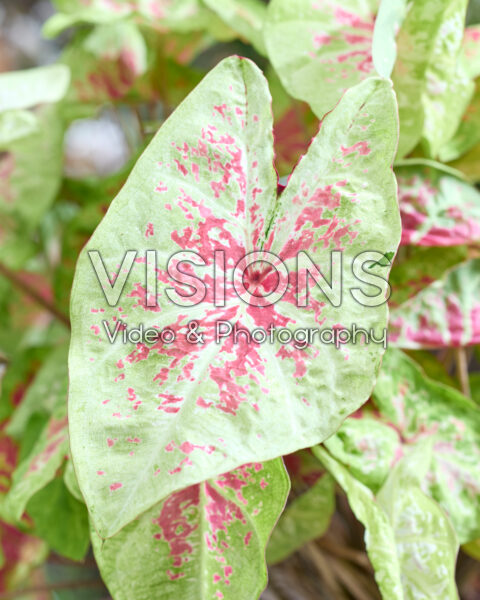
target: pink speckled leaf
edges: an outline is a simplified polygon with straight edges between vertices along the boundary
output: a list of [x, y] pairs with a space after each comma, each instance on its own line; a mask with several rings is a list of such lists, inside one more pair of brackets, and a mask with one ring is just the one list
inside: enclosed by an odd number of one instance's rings
[[66, 404], [64, 400], [64, 407], [57, 410], [44, 428], [30, 453], [23, 459], [13, 474], [11, 487], [0, 509], [0, 513], [4, 519], [14, 522], [20, 521], [27, 504], [37, 491], [41, 490], [55, 477], [57, 470], [62, 464], [68, 452], [68, 427], [66, 413]]
[[[71, 305], [73, 332], [70, 356], [70, 429], [73, 458], [81, 489], [100, 535], [109, 537], [168, 494], [254, 460], [265, 461], [321, 441], [368, 398], [383, 350], [383, 343], [364, 345], [347, 343], [340, 348], [316, 342], [302, 350], [294, 342], [248, 343], [244, 334], [214, 340], [216, 324], [224, 320], [251, 331], [260, 328], [351, 328], [355, 322], [381, 337], [388, 315], [383, 295], [375, 308], [362, 306], [348, 290], [363, 288], [351, 270], [352, 259], [368, 248], [392, 256], [398, 247], [400, 228], [395, 182], [391, 167], [396, 145], [396, 114], [394, 97], [388, 82], [371, 78], [346, 94], [337, 109], [330, 114], [278, 200], [273, 160], [272, 122], [267, 85], [259, 70], [246, 59], [230, 58], [215, 68], [167, 121], [148, 148], [79, 259]], [[256, 250], [278, 253], [290, 272], [285, 295], [273, 306], [250, 306], [238, 297], [231, 283], [235, 265], [246, 253]], [[331, 306], [318, 286], [312, 288], [310, 301], [305, 309], [296, 305], [296, 252], [307, 251], [316, 265], [328, 274], [331, 249], [341, 252], [345, 263], [343, 305]], [[179, 307], [166, 296], [175, 289], [187, 293], [165, 271], [167, 260], [178, 251], [195, 251], [205, 260], [205, 267], [190, 266], [207, 287], [193, 301], [203, 300], [195, 306]], [[117, 272], [127, 250], [138, 251], [118, 305], [108, 306], [87, 253], [99, 251], [110, 273]], [[177, 335], [174, 343], [109, 343], [105, 327], [112, 333], [120, 319], [126, 326], [167, 327]], [[214, 306], [213, 263], [216, 251], [225, 253], [225, 267], [218, 261], [217, 282], [226, 279], [224, 306]], [[269, 290], [269, 270], [247, 270], [247, 284], [263, 297]], [[146, 292], [145, 276], [156, 258], [156, 292]], [[191, 320], [197, 321], [205, 343], [187, 339]], [[387, 277], [389, 268], [372, 263], [369, 273]]]
[[476, 25], [465, 28], [462, 48], [464, 61], [465, 66], [470, 77], [475, 78], [480, 76], [480, 25]]
[[345, 491], [354, 514], [365, 527], [365, 541], [367, 552], [375, 572], [375, 577], [383, 598], [387, 600], [423, 600], [427, 598], [441, 598], [445, 600], [459, 600], [455, 583], [455, 563], [458, 550], [458, 542], [453, 528], [443, 509], [422, 491], [419, 485], [422, 476], [428, 464], [429, 453], [417, 447], [395, 465], [381, 489], [375, 495], [346, 468], [321, 447], [316, 447], [313, 451]]
[[[144, 38], [135, 24], [128, 22], [120, 22], [107, 25], [100, 25], [89, 31], [79, 33], [71, 42], [61, 57], [62, 62], [70, 67], [72, 74], [72, 82], [67, 98], [69, 102], [80, 102], [84, 105], [90, 103], [95, 103], [96, 108], [100, 103], [124, 100], [127, 96], [131, 95], [136, 83], [138, 95], [138, 81], [147, 69], [147, 48]], [[144, 97], [149, 97], [145, 92]]]
[[373, 403], [345, 421], [340, 430], [325, 443], [331, 454], [349, 469], [356, 479], [366, 485], [375, 493], [382, 487], [392, 469], [403, 456], [420, 447], [430, 454], [426, 472], [420, 480], [422, 489], [446, 511], [456, 531], [461, 543], [476, 539], [480, 534], [480, 416], [477, 405], [454, 389], [428, 378], [416, 363], [398, 350], [388, 350], [384, 357], [382, 367], [373, 395]]
[[477, 80], [474, 94], [471, 101], [464, 114], [458, 129], [452, 139], [444, 146], [439, 154], [441, 160], [446, 162], [455, 160], [462, 156], [480, 144], [480, 81]]
[[351, 0], [335, 4], [326, 0], [272, 0], [269, 4], [265, 29], [265, 39], [268, 55], [288, 92], [294, 97], [308, 102], [319, 118], [333, 108], [345, 90], [375, 73], [372, 58], [372, 43], [375, 19], [378, 4], [377, 0]]
[[133, 19], [140, 24], [162, 31], [170, 30], [178, 32], [184, 32], [208, 29], [214, 33], [229, 37], [230, 32], [212, 12], [199, 0], [91, 0], [87, 3], [82, 0], [53, 0], [58, 12], [49, 19], [44, 27], [44, 34], [48, 37], [54, 37], [67, 28], [77, 24], [88, 23], [102, 25]]
[[397, 347], [409, 349], [428, 348], [455, 347], [480, 344], [480, 259], [473, 259], [448, 271], [443, 278], [429, 285], [412, 298], [390, 312], [390, 322], [389, 343]]
[[441, 165], [437, 167], [419, 164], [410, 166], [399, 167], [395, 169], [399, 190], [399, 201], [402, 220], [402, 244], [425, 246], [455, 246], [465, 244], [478, 244], [480, 240], [480, 194], [475, 188], [443, 169]]
[[400, 158], [410, 153], [423, 138], [427, 150], [432, 157], [437, 156], [442, 147], [455, 133], [473, 92], [473, 84], [463, 65], [462, 43], [467, 0], [430, 0], [409, 3], [409, 8], [397, 38], [398, 57], [392, 76], [399, 103], [400, 123], [400, 139], [398, 153]]
[[390, 308], [396, 308], [415, 296], [422, 290], [443, 277], [447, 270], [460, 264], [468, 259], [468, 248], [464, 246], [452, 246], [448, 247], [436, 246], [429, 247], [423, 246], [402, 246], [397, 255], [389, 279], [392, 291], [389, 303]]
[[92, 538], [96, 559], [105, 582], [116, 600], [150, 600], [157, 597], [166, 600], [192, 599], [219, 600], [257, 599], [266, 585], [265, 548], [269, 536], [285, 504], [289, 489], [289, 482], [281, 458], [267, 463], [246, 465], [233, 471], [174, 493], [126, 527], [114, 537], [104, 541], [92, 530]]
[[398, 350], [389, 350], [385, 355], [382, 368], [374, 392], [374, 401], [380, 412], [382, 422], [391, 427], [398, 437], [398, 446], [395, 452], [394, 461], [414, 446], [428, 441], [432, 447], [432, 458], [428, 471], [421, 487], [446, 510], [462, 543], [480, 537], [480, 415], [477, 405], [454, 389], [427, 378], [415, 362]]
[[41, 419], [45, 424], [29, 453], [24, 457], [13, 473], [11, 485], [0, 511], [4, 518], [15, 522], [20, 520], [29, 500], [55, 477], [57, 471], [64, 461], [69, 449], [67, 418], [67, 391], [68, 387], [67, 356], [67, 345], [63, 344], [51, 352], [40, 369], [10, 421], [7, 428], [7, 433], [20, 441], [24, 438], [28, 423], [34, 418]]

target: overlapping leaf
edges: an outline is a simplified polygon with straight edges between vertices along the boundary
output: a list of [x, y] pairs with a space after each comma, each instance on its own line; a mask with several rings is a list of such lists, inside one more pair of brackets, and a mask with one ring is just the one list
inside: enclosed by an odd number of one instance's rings
[[436, 156], [442, 147], [454, 134], [464, 113], [473, 92], [473, 84], [463, 65], [462, 43], [467, 0], [442, 0], [438, 2], [430, 0], [411, 3], [405, 19], [397, 37], [398, 57], [392, 76], [398, 99], [401, 126], [398, 156], [403, 157], [415, 147], [423, 136], [431, 156]]
[[280, 458], [267, 463], [246, 465], [230, 472], [174, 493], [151, 509], [112, 538], [103, 541], [92, 531], [95, 555], [103, 578], [116, 600], [149, 600], [160, 596], [164, 600], [177, 600], [181, 598], [202, 598], [210, 600], [244, 598], [257, 599], [266, 584], [265, 548], [269, 535], [284, 506], [290, 485]]
[[[39, 223], [45, 212], [51, 204], [59, 187], [62, 173], [62, 155], [63, 125], [56, 104], [66, 93], [69, 80], [69, 71], [64, 65], [48, 67], [0, 75], [0, 213], [3, 219], [0, 227], [1, 259], [6, 260], [11, 256], [11, 263], [16, 264], [24, 253], [21, 248], [25, 241], [25, 234]], [[22, 244], [17, 240], [22, 235]]]
[[415, 246], [403, 246], [395, 258], [394, 264], [389, 279], [392, 291], [389, 303], [390, 308], [396, 308], [415, 296], [422, 290], [444, 276], [448, 269], [454, 267], [467, 260], [468, 250], [466, 246], [435, 247]]
[[72, 80], [68, 98], [70, 102], [80, 102], [85, 105], [93, 102], [98, 105], [108, 101], [116, 101], [124, 99], [147, 69], [147, 49], [145, 41], [137, 26], [129, 22], [121, 22], [98, 26], [91, 31], [79, 34], [67, 48], [62, 57], [62, 61], [69, 66], [72, 72]]
[[62, 478], [57, 477], [32, 497], [27, 506], [28, 517], [33, 521], [33, 529], [36, 535], [46, 541], [52, 550], [72, 560], [78, 561], [83, 560], [88, 549], [90, 542], [88, 515], [85, 505], [80, 501], [71, 495]]
[[419, 164], [395, 168], [399, 190], [399, 201], [402, 220], [402, 244], [425, 246], [453, 246], [465, 244], [478, 244], [480, 240], [480, 194], [476, 189], [442, 168], [439, 163], [438, 167]]
[[346, 421], [339, 431], [325, 443], [329, 451], [350, 470], [353, 476], [376, 493], [384, 484], [391, 470], [402, 457], [418, 446], [425, 450], [427, 444], [432, 450], [425, 474], [419, 481], [423, 491], [440, 504], [448, 515], [462, 543], [475, 539], [480, 536], [480, 487], [477, 482], [480, 476], [479, 458], [480, 452], [480, 417], [476, 406], [456, 390], [428, 379], [416, 364], [399, 351], [388, 350], [384, 358], [383, 365], [374, 392], [374, 402], [378, 410], [366, 409]]
[[462, 48], [465, 67], [470, 77], [475, 78], [480, 76], [480, 25], [476, 25], [465, 28]]
[[453, 347], [477, 344], [480, 342], [480, 259], [472, 259], [448, 271], [443, 278], [432, 283], [401, 305], [391, 311], [389, 341], [394, 346], [407, 349]]
[[[375, 579], [385, 600], [418, 600], [433, 597], [453, 600], [458, 598], [454, 579], [456, 554], [458, 550], [458, 543], [451, 525], [442, 509], [420, 490], [418, 483], [418, 475], [425, 466], [424, 454], [417, 452], [399, 462], [392, 471], [384, 485], [376, 495], [322, 448], [318, 447], [313, 451], [346, 492], [352, 511], [366, 528], [365, 539], [368, 554], [375, 571]], [[412, 474], [412, 461], [417, 475]]]
[[129, 19], [133, 19], [141, 24], [158, 29], [162, 31], [171, 30], [178, 32], [185, 32], [206, 29], [210, 30], [220, 38], [230, 36], [231, 32], [200, 0], [93, 0], [86, 5], [82, 0], [53, 0], [58, 12], [50, 18], [45, 25], [44, 32], [49, 38], [57, 35], [66, 28], [83, 23], [102, 25]]
[[221, 2], [214, 0], [204, 0], [205, 4], [213, 11], [231, 28], [236, 31], [245, 39], [251, 43], [262, 54], [266, 53], [263, 36], [263, 28], [266, 15], [266, 6], [259, 0], [224, 0]]
[[272, 534], [267, 547], [267, 560], [270, 565], [282, 561], [306, 543], [323, 535], [328, 527], [335, 508], [334, 481], [328, 474], [323, 474], [321, 478], [310, 488], [291, 502], [281, 516]]
[[[162, 127], [81, 256], [72, 295], [73, 334], [70, 357], [70, 428], [73, 458], [80, 486], [100, 535], [108, 537], [170, 493], [252, 460], [267, 460], [323, 440], [368, 397], [383, 348], [379, 343], [363, 347], [350, 343], [339, 349], [332, 345], [313, 345], [301, 350], [292, 343], [247, 343], [244, 336], [214, 340], [215, 323], [224, 319], [251, 330], [260, 327], [350, 327], [354, 322], [377, 333], [386, 325], [386, 307], [366, 308], [344, 292], [342, 307], [330, 306], [319, 288], [313, 289], [309, 308], [295, 307], [294, 284], [274, 307], [246, 306], [231, 288], [232, 269], [247, 251], [262, 250], [278, 254], [295, 276], [295, 252], [305, 250], [326, 274], [329, 270], [330, 250], [342, 250], [344, 263], [344, 290], [360, 287], [347, 265], [365, 248], [373, 248], [384, 254], [395, 253], [399, 236], [399, 217], [391, 166], [396, 144], [396, 119], [394, 99], [388, 82], [371, 78], [345, 95], [338, 109], [325, 119], [321, 130], [277, 203], [268, 90], [258, 70], [248, 61], [232, 57], [214, 69]], [[164, 290], [173, 286], [164, 269], [171, 254], [189, 249], [201, 255], [207, 267], [195, 271], [207, 284], [207, 295], [199, 305], [181, 308], [168, 300]], [[126, 251], [135, 247], [138, 254], [118, 305], [109, 308], [86, 252], [99, 251], [109, 273], [117, 272]], [[128, 326], [169, 327], [178, 335], [175, 344], [109, 344], [105, 326], [113, 331], [119, 319]], [[225, 252], [226, 306], [213, 306], [212, 265], [214, 250]], [[157, 306], [147, 306], [145, 250], [154, 248], [157, 256]], [[186, 336], [191, 321], [198, 321], [205, 344], [188, 343]], [[371, 273], [386, 277], [389, 267], [371, 264]], [[269, 288], [258, 287], [254, 270], [252, 283], [262, 296]], [[271, 419], [280, 406], [282, 417]], [[184, 287], [171, 288], [185, 294]]]
[[463, 116], [459, 127], [453, 138], [446, 145], [439, 154], [440, 159], [449, 162], [457, 159], [480, 144], [480, 84], [477, 80], [475, 91], [472, 100]]
[[287, 90], [292, 96], [308, 102], [319, 118], [333, 108], [345, 90], [375, 73], [372, 58], [372, 43], [376, 11], [378, 7], [378, 0], [350, 0], [339, 5], [322, 0], [312, 2], [304, 0], [272, 0], [269, 5], [265, 31], [265, 41], [269, 57]]
[[65, 346], [60, 346], [45, 362], [10, 423], [8, 432], [20, 439], [24, 438], [27, 424], [34, 415], [42, 416], [41, 425], [45, 422], [35, 442], [13, 473], [11, 486], [1, 508], [4, 518], [14, 522], [20, 520], [30, 499], [47, 485], [55, 476], [58, 468], [62, 465], [69, 449], [66, 400], [68, 380]]

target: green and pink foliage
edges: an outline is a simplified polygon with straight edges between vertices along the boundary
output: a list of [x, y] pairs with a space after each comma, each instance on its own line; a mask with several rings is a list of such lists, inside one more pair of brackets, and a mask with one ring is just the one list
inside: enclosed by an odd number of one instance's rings
[[[394, 255], [399, 241], [399, 217], [391, 166], [396, 146], [396, 119], [394, 99], [388, 82], [372, 78], [347, 93], [338, 108], [325, 119], [320, 131], [279, 197], [273, 162], [271, 110], [267, 84], [256, 67], [248, 61], [236, 58], [225, 60], [208, 75], [158, 132], [81, 256], [72, 295], [73, 334], [70, 355], [70, 428], [73, 458], [79, 482], [98, 533], [109, 537], [168, 494], [254, 459], [264, 461], [321, 441], [369, 397], [383, 348], [378, 345], [297, 349], [294, 344], [247, 344], [243, 335], [235, 345], [232, 337], [214, 343], [213, 321], [228, 320], [250, 330], [260, 326], [349, 326], [361, 318], [364, 326], [379, 330], [386, 325], [386, 305], [367, 309], [345, 294], [340, 308], [327, 304], [313, 290], [310, 306], [303, 310], [295, 304], [295, 256], [302, 249], [327, 270], [330, 250], [341, 250], [347, 265], [366, 245]], [[289, 266], [288, 290], [274, 306], [246, 306], [227, 282], [225, 307], [214, 307], [211, 267], [215, 251], [225, 252], [224, 276], [229, 283], [236, 262], [252, 250], [274, 252]], [[197, 306], [182, 307], [167, 299], [166, 261], [172, 254], [188, 250], [197, 252], [207, 264], [207, 294]], [[118, 272], [120, 259], [133, 247], [139, 249], [119, 304], [108, 308], [87, 251], [99, 251], [110, 273]], [[119, 319], [126, 325], [168, 327], [178, 335], [174, 344], [113, 344], [106, 353], [107, 338], [105, 322], [112, 332]], [[156, 306], [150, 306], [144, 285], [146, 249], [157, 248]], [[193, 318], [205, 333], [205, 344], [190, 344], [184, 337]], [[254, 272], [249, 275], [262, 296], [269, 289], [268, 274]], [[290, 419], [271, 422], [270, 414], [279, 401]], [[93, 396], [84, 385], [87, 377], [96, 389], [109, 390]], [[345, 289], [356, 287], [353, 274], [345, 273]], [[385, 275], [385, 266], [378, 264], [371, 271]], [[320, 396], [312, 382], [323, 381]]]
[[480, 259], [472, 259], [446, 271], [442, 278], [428, 285], [402, 304], [390, 312], [390, 345], [407, 349], [457, 347], [478, 344], [480, 340], [479, 301], [480, 271]]
[[[270, 462], [245, 465], [227, 473], [175, 492], [153, 507], [124, 528], [114, 537], [103, 540], [92, 530], [92, 542], [102, 576], [114, 597], [121, 600], [149, 600], [161, 589], [164, 600], [200, 597], [213, 600], [242, 597], [257, 598], [266, 586], [265, 547], [271, 531], [284, 507], [289, 489], [289, 480], [280, 458]], [[145, 562], [145, 552], [151, 553], [153, 559]], [[131, 577], [139, 570], [144, 574], [142, 578]]]
[[441, 246], [478, 245], [480, 238], [480, 194], [476, 189], [451, 172], [440, 165], [428, 164], [409, 165], [395, 168], [399, 190], [399, 202], [402, 219], [402, 245]]
[[[326, 442], [326, 447], [335, 458], [348, 468], [351, 475], [375, 493], [384, 485], [393, 467], [417, 447], [430, 458], [425, 473], [420, 482], [421, 489], [446, 511], [462, 544], [480, 537], [480, 489], [479, 485], [480, 421], [477, 405], [457, 391], [427, 378], [416, 363], [398, 350], [388, 350], [384, 358], [384, 365], [375, 388], [372, 402], [347, 420], [337, 433]], [[415, 464], [411, 465], [415, 473]]]

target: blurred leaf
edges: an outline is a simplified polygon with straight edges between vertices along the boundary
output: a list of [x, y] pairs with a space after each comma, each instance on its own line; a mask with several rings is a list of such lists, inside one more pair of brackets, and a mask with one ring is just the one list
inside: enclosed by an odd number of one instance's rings
[[246, 40], [253, 44], [253, 45], [260, 54], [265, 55], [266, 51], [263, 36], [263, 30], [266, 14], [266, 7], [262, 0], [220, 0], [204, 0], [205, 4], [214, 12], [229, 26], [236, 31]]
[[6, 521], [13, 522], [19, 522], [29, 501], [38, 491], [42, 489], [54, 478], [58, 468], [62, 465], [69, 448], [67, 419], [66, 414], [66, 402], [64, 405], [55, 410], [54, 414], [46, 425], [31, 452], [17, 467], [12, 478], [12, 485], [0, 508], [0, 513]]
[[320, 119], [336, 105], [346, 90], [374, 73], [372, 58], [372, 45], [375, 17], [378, 5], [378, 0], [349, 0], [338, 6], [323, 0], [311, 3], [300, 0], [273, 0], [269, 3], [265, 28], [265, 41], [269, 57], [287, 91], [294, 97], [308, 102], [315, 113]]
[[399, 201], [402, 220], [402, 244], [426, 246], [456, 246], [464, 244], [480, 244], [480, 193], [472, 186], [444, 171], [442, 165], [438, 164], [438, 168], [422, 164], [412, 166], [400, 166], [395, 169], [399, 190]]
[[450, 139], [456, 130], [473, 92], [473, 86], [461, 63], [462, 41], [467, 0], [438, 0], [433, 8], [432, 2], [412, 2], [397, 38], [398, 57], [392, 76], [399, 103], [400, 123], [400, 138], [398, 156], [402, 157], [411, 152], [423, 136], [427, 142], [428, 151], [431, 156], [436, 156], [444, 143]]
[[408, 349], [454, 347], [480, 344], [480, 259], [472, 259], [447, 271], [443, 277], [424, 288], [408, 300], [391, 311], [390, 318], [389, 341], [392, 346]]
[[[423, 599], [431, 597], [454, 600], [458, 598], [454, 579], [456, 554], [458, 550], [458, 544], [452, 527], [441, 508], [420, 490], [416, 478], [412, 476], [412, 466], [407, 459], [400, 461], [393, 469], [383, 487], [376, 496], [365, 486], [354, 478], [349, 471], [333, 458], [320, 446], [313, 451], [346, 492], [352, 511], [366, 528], [365, 539], [368, 554], [375, 571], [375, 577], [383, 597], [387, 600]], [[419, 463], [420, 453], [418, 451], [413, 459], [418, 473], [422, 468]]]
[[328, 527], [335, 508], [334, 481], [330, 475], [324, 474], [313, 486], [304, 493], [294, 499], [285, 509], [273, 531], [268, 543], [266, 556], [268, 564], [274, 564], [283, 560], [306, 543], [323, 535]]
[[52, 550], [70, 559], [79, 561], [84, 558], [90, 544], [90, 534], [87, 511], [85, 505], [72, 496], [65, 485], [62, 478], [56, 478], [39, 491], [29, 500], [26, 510], [28, 514], [33, 520], [33, 533], [47, 542]]
[[439, 154], [440, 159], [447, 162], [457, 159], [475, 147], [480, 143], [480, 81], [477, 81], [473, 98], [464, 115], [457, 131], [451, 140], [444, 146]]
[[54, 413], [57, 409], [66, 403], [68, 388], [68, 367], [67, 363], [68, 347], [68, 342], [51, 351], [38, 371], [33, 382], [28, 388], [22, 402], [13, 415], [7, 428], [8, 434], [17, 439], [21, 438], [28, 421], [31, 417], [37, 413], [48, 417]]
[[34, 107], [41, 104], [51, 104], [59, 102], [65, 96], [70, 80], [70, 73], [68, 68], [63, 65], [56, 64], [48, 66], [25, 70], [4, 73], [0, 73], [0, 113], [11, 110], [20, 110]]

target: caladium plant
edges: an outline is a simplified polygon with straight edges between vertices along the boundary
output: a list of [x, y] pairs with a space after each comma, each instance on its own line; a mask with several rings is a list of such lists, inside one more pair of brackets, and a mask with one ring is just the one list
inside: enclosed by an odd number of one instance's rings
[[480, 534], [478, 373], [479, 309], [480, 141], [478, 110], [480, 30], [466, 1], [347, 0], [53, 0], [56, 11], [43, 27], [48, 38], [71, 29], [55, 42], [56, 64], [0, 74], [0, 597], [53, 594], [60, 599], [168, 600], [207, 598], [213, 600], [277, 600], [286, 584], [293, 597], [410, 599], [474, 597]]
[[[394, 97], [388, 82], [374, 78], [347, 92], [337, 110], [324, 120], [320, 131], [277, 200], [277, 179], [273, 167], [272, 129], [267, 85], [260, 72], [248, 61], [235, 58], [224, 61], [212, 71], [164, 125], [147, 150], [81, 256], [72, 293], [72, 341], [70, 355], [70, 428], [73, 458], [81, 487], [100, 535], [110, 536], [171, 492], [255, 459], [267, 460], [322, 441], [338, 427], [342, 420], [368, 398], [383, 350], [380, 344], [300, 347], [294, 339], [289, 344], [246, 342], [245, 337], [217, 336], [218, 322], [251, 331], [260, 327], [334, 328], [349, 329], [359, 322], [378, 336], [386, 323], [386, 305], [365, 308], [347, 291], [334, 307], [313, 290], [310, 306], [298, 307], [294, 291], [301, 275], [295, 261], [299, 252], [307, 252], [328, 273], [331, 250], [340, 250], [346, 265], [365, 248], [376, 248], [381, 255], [394, 255], [399, 241], [399, 216], [391, 167], [396, 145], [396, 121]], [[257, 251], [261, 262], [275, 255], [289, 272], [285, 292], [273, 306], [251, 306], [237, 295], [235, 268], [246, 254]], [[208, 286], [201, 302], [190, 308], [170, 300], [172, 283], [164, 264], [171, 255], [188, 251], [201, 262]], [[177, 339], [131, 345], [109, 343], [118, 322], [127, 329], [139, 323], [172, 331]], [[92, 266], [91, 256], [100, 257], [124, 288], [122, 299], [109, 308]], [[272, 292], [272, 267], [246, 272], [252, 286], [263, 279], [267, 282], [253, 289], [260, 295]], [[216, 304], [213, 259], [220, 253], [224, 260], [216, 279], [226, 283], [225, 300]], [[148, 261], [155, 261], [156, 294], [146, 290], [144, 279]], [[352, 290], [359, 285], [352, 271], [344, 270], [343, 290]], [[95, 396], [84, 386], [86, 373], [97, 389], [109, 391]], [[188, 338], [191, 323], [197, 323], [205, 339]], [[131, 247], [139, 250], [127, 269], [122, 258]], [[378, 263], [370, 272], [385, 274], [389, 266]], [[280, 407], [284, 416], [272, 424], [271, 413]], [[217, 90], [226, 87], [221, 105]], [[321, 394], [316, 390], [313, 381], [321, 381]], [[348, 379], [339, 375], [348, 370]]]

